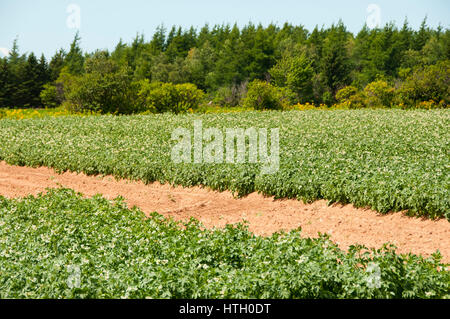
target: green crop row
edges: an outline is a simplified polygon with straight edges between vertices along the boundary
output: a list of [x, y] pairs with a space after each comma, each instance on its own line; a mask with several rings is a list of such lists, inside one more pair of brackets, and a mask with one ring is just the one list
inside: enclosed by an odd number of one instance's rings
[[[61, 171], [69, 170], [93, 174], [111, 174], [119, 177], [142, 180], [146, 182], [161, 181], [187, 186], [204, 185], [219, 190], [229, 190], [244, 195], [254, 191], [278, 197], [297, 198], [308, 202], [324, 198], [331, 202], [352, 203], [358, 207], [369, 207], [383, 213], [405, 210], [411, 215], [450, 219], [450, 110], [413, 111], [391, 110], [342, 110], [326, 111], [312, 110], [306, 111], [272, 112], [248, 112], [224, 114], [187, 114], [183, 115], [161, 114], [152, 115], [71, 117], [32, 119], [18, 121], [5, 119], [0, 121], [0, 158], [11, 164], [33, 166], [49, 166]], [[171, 140], [172, 131], [178, 127], [186, 128], [193, 134], [194, 120], [202, 120], [203, 130], [213, 126], [225, 134], [226, 128], [267, 128], [269, 142], [272, 128], [279, 128], [279, 170], [272, 174], [260, 174], [262, 165], [258, 163], [242, 163], [238, 164], [222, 163], [175, 163], [171, 158], [171, 152], [177, 141]]]
[[427, 259], [411, 254], [397, 255], [393, 247], [386, 245], [376, 251], [353, 245], [348, 252], [342, 251], [324, 235], [316, 239], [300, 238], [300, 230], [275, 234], [267, 238], [254, 235], [242, 225], [229, 225], [224, 229], [206, 230], [195, 220], [182, 224], [166, 219], [156, 213], [147, 218], [137, 209], [128, 209], [122, 199], [108, 201], [99, 195], [93, 198], [86, 198], [68, 189], [54, 189], [45, 194], [18, 199], [0, 198], [0, 298], [448, 298], [450, 291], [450, 273], [446, 264], [441, 264], [439, 252]]

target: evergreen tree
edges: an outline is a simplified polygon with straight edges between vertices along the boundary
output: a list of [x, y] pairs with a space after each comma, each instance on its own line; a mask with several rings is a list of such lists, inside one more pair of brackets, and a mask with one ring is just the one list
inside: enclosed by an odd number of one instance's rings
[[24, 106], [27, 101], [26, 90], [23, 86], [23, 82], [25, 78], [25, 66], [27, 62], [26, 55], [20, 55], [19, 51], [18, 42], [16, 38], [13, 43], [12, 49], [9, 56], [7, 60], [9, 72], [8, 88], [6, 89], [9, 95], [9, 107], [18, 108]]
[[13, 42], [13, 45], [8, 57], [8, 61], [11, 66], [15, 66], [21, 64], [19, 63], [23, 63], [26, 58], [24, 57], [26, 56], [21, 56], [19, 52], [18, 41], [17, 37]]
[[[302, 26], [294, 26], [286, 22], [281, 28], [273, 24], [266, 26], [249, 24], [241, 28], [236, 25], [225, 24], [210, 26], [206, 24], [198, 31], [193, 27], [186, 29], [173, 26], [167, 34], [164, 25], [158, 26], [151, 40], [146, 42], [143, 35], [137, 34], [130, 44], [124, 43], [121, 39], [111, 54], [105, 52], [83, 53], [80, 47], [80, 35], [76, 33], [67, 54], [62, 48], [47, 62], [43, 55], [38, 60], [34, 54], [20, 54], [17, 38], [13, 43], [10, 55], [0, 60], [0, 107], [37, 107], [41, 105], [39, 97], [44, 85], [49, 89], [46, 96], [51, 100], [52, 90], [60, 95], [59, 103], [64, 96], [61, 83], [65, 85], [85, 73], [85, 59], [100, 55], [102, 59], [119, 67], [124, 76], [135, 81], [145, 79], [156, 81], [179, 83], [191, 82], [221, 100], [234, 101], [228, 105], [237, 105], [238, 97], [245, 94], [246, 83], [255, 79], [270, 81], [278, 86], [286, 87], [297, 94], [299, 100], [332, 103], [337, 91], [350, 84], [362, 90], [369, 83], [381, 78], [391, 84], [403, 81], [412, 74], [421, 74], [418, 70], [450, 59], [450, 31], [440, 26], [434, 30], [428, 27], [425, 18], [417, 32], [410, 28], [407, 18], [399, 29], [391, 22], [380, 28], [370, 29], [365, 25], [354, 38], [341, 22], [328, 28], [316, 26], [311, 33]], [[55, 83], [63, 71], [65, 81]]]
[[4, 108], [9, 107], [11, 106], [10, 101], [10, 94], [11, 84], [10, 82], [11, 78], [11, 74], [9, 68], [8, 62], [6, 57], [4, 58], [0, 58], [0, 108]]
[[78, 75], [82, 73], [83, 72], [84, 58], [82, 51], [79, 45], [81, 39], [78, 32], [75, 35], [74, 39], [70, 46], [70, 50], [65, 58], [65, 64], [68, 68], [69, 73], [74, 75]]
[[45, 84], [49, 82], [50, 82], [51, 78], [49, 66], [46, 60], [44, 55], [42, 54], [38, 62], [38, 77], [39, 83], [41, 87]]
[[159, 51], [165, 51], [166, 47], [166, 29], [163, 25], [159, 25], [161, 26], [158, 26], [154, 35], [150, 43], [150, 45], [152, 49], [152, 51], [156, 52]]
[[33, 52], [28, 57], [27, 62], [25, 66], [24, 78], [19, 88], [20, 89], [20, 93], [23, 97], [24, 102], [23, 106], [35, 108], [41, 106], [39, 95], [43, 85], [40, 81], [41, 74], [41, 69], [39, 63]]
[[402, 27], [402, 28], [399, 33], [398, 39], [398, 43], [401, 48], [402, 52], [403, 52], [411, 48], [411, 45], [413, 36], [413, 32], [409, 26], [409, 24], [407, 19], [406, 17]]
[[[213, 73], [208, 76], [206, 85], [212, 89], [216, 89], [222, 86], [227, 86], [239, 83], [245, 79], [246, 75], [244, 74], [243, 67], [245, 63], [244, 46], [240, 37], [240, 31], [236, 25], [231, 31], [228, 37], [224, 42], [219, 50]], [[216, 33], [220, 30], [216, 29]]]
[[65, 51], [63, 49], [59, 49], [61, 50], [57, 51], [50, 61], [48, 68], [49, 70], [50, 81], [54, 82], [58, 78], [63, 67], [65, 63], [65, 59], [66, 55]]
[[339, 89], [349, 84], [350, 76], [350, 61], [347, 49], [348, 38], [348, 34], [345, 27], [341, 21], [337, 25], [333, 25], [329, 31], [323, 43], [321, 63], [321, 70], [322, 78], [326, 87], [331, 95], [332, 100], [338, 89]]
[[127, 45], [120, 39], [119, 43], [116, 46], [114, 50], [111, 55], [111, 57], [115, 62], [120, 64], [124, 64], [124, 60], [125, 52], [127, 49]]
[[197, 38], [197, 43], [198, 47], [199, 47], [203, 46], [207, 41], [211, 47], [212, 46], [212, 42], [214, 41], [209, 29], [209, 25], [207, 24], [205, 24], [200, 30], [200, 31]]
[[426, 21], [427, 23], [427, 17], [425, 17], [421, 24], [419, 31], [415, 34], [413, 42], [413, 49], [419, 51], [421, 50], [428, 40], [430, 36], [430, 31], [427, 26]]

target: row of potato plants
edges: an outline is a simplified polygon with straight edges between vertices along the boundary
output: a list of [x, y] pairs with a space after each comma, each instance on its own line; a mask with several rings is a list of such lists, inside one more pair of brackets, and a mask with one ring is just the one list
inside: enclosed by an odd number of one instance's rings
[[[202, 185], [218, 190], [231, 190], [240, 196], [256, 191], [279, 198], [296, 198], [309, 202], [319, 199], [326, 199], [332, 202], [351, 203], [358, 207], [369, 207], [382, 213], [405, 210], [411, 215], [450, 219], [450, 130], [450, 110], [413, 111], [395, 110], [339, 110], [329, 111], [311, 110], [280, 112], [250, 112], [219, 114], [159, 114], [151, 115], [66, 117], [0, 121], [0, 159], [11, 164], [33, 166], [49, 166], [61, 171], [69, 170], [91, 174], [111, 174], [117, 177], [141, 180], [145, 182], [159, 181], [187, 186]], [[172, 132], [179, 127], [187, 128], [192, 134], [195, 120], [202, 120], [203, 129], [213, 127], [225, 132], [226, 128], [265, 128], [269, 130], [279, 128], [280, 168], [273, 174], [261, 174], [261, 165], [257, 163], [175, 163], [171, 158], [171, 151], [177, 141], [171, 139]]]
[[128, 209], [121, 197], [111, 202], [98, 195], [92, 198], [87, 198], [68, 189], [53, 189], [46, 193], [19, 199], [7, 199], [0, 196], [0, 298], [450, 298], [450, 273], [446, 264], [441, 264], [439, 252], [426, 259], [412, 254], [396, 254], [394, 247], [386, 245], [379, 249], [370, 249], [360, 246], [353, 246], [345, 253], [325, 235], [314, 239], [301, 237], [301, 229], [277, 233], [269, 237], [254, 236], [243, 224], [229, 225], [224, 229], [205, 230], [195, 219], [182, 224], [165, 218], [155, 213], [148, 218], [136, 208]]

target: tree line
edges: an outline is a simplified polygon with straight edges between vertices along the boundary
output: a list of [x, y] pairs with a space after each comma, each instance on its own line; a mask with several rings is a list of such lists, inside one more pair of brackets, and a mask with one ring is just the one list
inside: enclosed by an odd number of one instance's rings
[[[48, 62], [43, 55], [38, 59], [34, 53], [20, 54], [17, 41], [15, 39], [10, 55], [0, 59], [0, 106], [13, 108], [55, 106], [63, 102], [65, 93], [69, 92], [71, 77], [82, 77], [87, 74], [93, 79], [104, 79], [107, 74], [115, 72], [131, 83], [170, 83], [174, 85], [190, 83], [205, 93], [206, 98], [218, 105], [237, 106], [247, 93], [248, 84], [256, 80], [287, 90], [290, 102], [322, 104], [331, 105], [352, 89], [363, 90], [371, 83], [381, 81], [395, 87], [410, 77], [423, 71], [433, 75], [425, 68], [439, 65], [447, 70], [450, 53], [450, 31], [441, 27], [429, 28], [425, 18], [418, 30], [413, 30], [406, 19], [401, 28], [390, 22], [381, 28], [369, 29], [366, 25], [356, 34], [350, 33], [341, 21], [328, 27], [315, 27], [311, 32], [302, 26], [286, 23], [281, 27], [274, 24], [263, 26], [250, 23], [241, 28], [236, 25], [206, 25], [199, 29], [174, 27], [169, 30], [160, 25], [148, 42], [142, 34], [137, 34], [131, 43], [119, 42], [112, 51], [83, 52], [80, 47], [80, 39], [78, 32], [68, 50], [60, 49]], [[448, 88], [437, 98], [448, 99]], [[448, 74], [444, 73], [444, 86], [448, 84]], [[93, 70], [100, 74], [99, 78], [93, 76]], [[123, 100], [113, 99], [114, 104]]]

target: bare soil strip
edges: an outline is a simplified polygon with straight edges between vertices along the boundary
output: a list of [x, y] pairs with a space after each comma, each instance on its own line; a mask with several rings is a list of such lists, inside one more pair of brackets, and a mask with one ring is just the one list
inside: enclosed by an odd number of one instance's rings
[[360, 244], [373, 248], [380, 248], [383, 243], [389, 242], [398, 246], [398, 252], [405, 253], [410, 252], [428, 257], [437, 250], [441, 252], [446, 263], [450, 263], [450, 223], [444, 219], [436, 221], [405, 216], [402, 212], [383, 215], [371, 210], [355, 208], [351, 205], [337, 205], [327, 206], [327, 202], [322, 200], [308, 205], [296, 200], [278, 200], [255, 193], [240, 199], [234, 198], [230, 192], [217, 192], [197, 187], [190, 188], [174, 187], [157, 183], [146, 185], [142, 182], [125, 180], [117, 180], [110, 176], [103, 177], [72, 173], [57, 174], [54, 170], [44, 167], [36, 168], [12, 166], [0, 161], [0, 195], [8, 197], [20, 197], [45, 191], [47, 187], [55, 188], [62, 187], [71, 188], [88, 196], [100, 194], [107, 198], [112, 199], [120, 195], [124, 197], [129, 207], [136, 206], [148, 214], [155, 211], [178, 220], [186, 220], [193, 217], [199, 220], [208, 228], [222, 227], [230, 223], [237, 223], [247, 219], [251, 231], [259, 235], [269, 235], [277, 231], [302, 227], [302, 237], [318, 237], [318, 232], [330, 234], [332, 240], [338, 243], [341, 248], [345, 249], [354, 244]]

